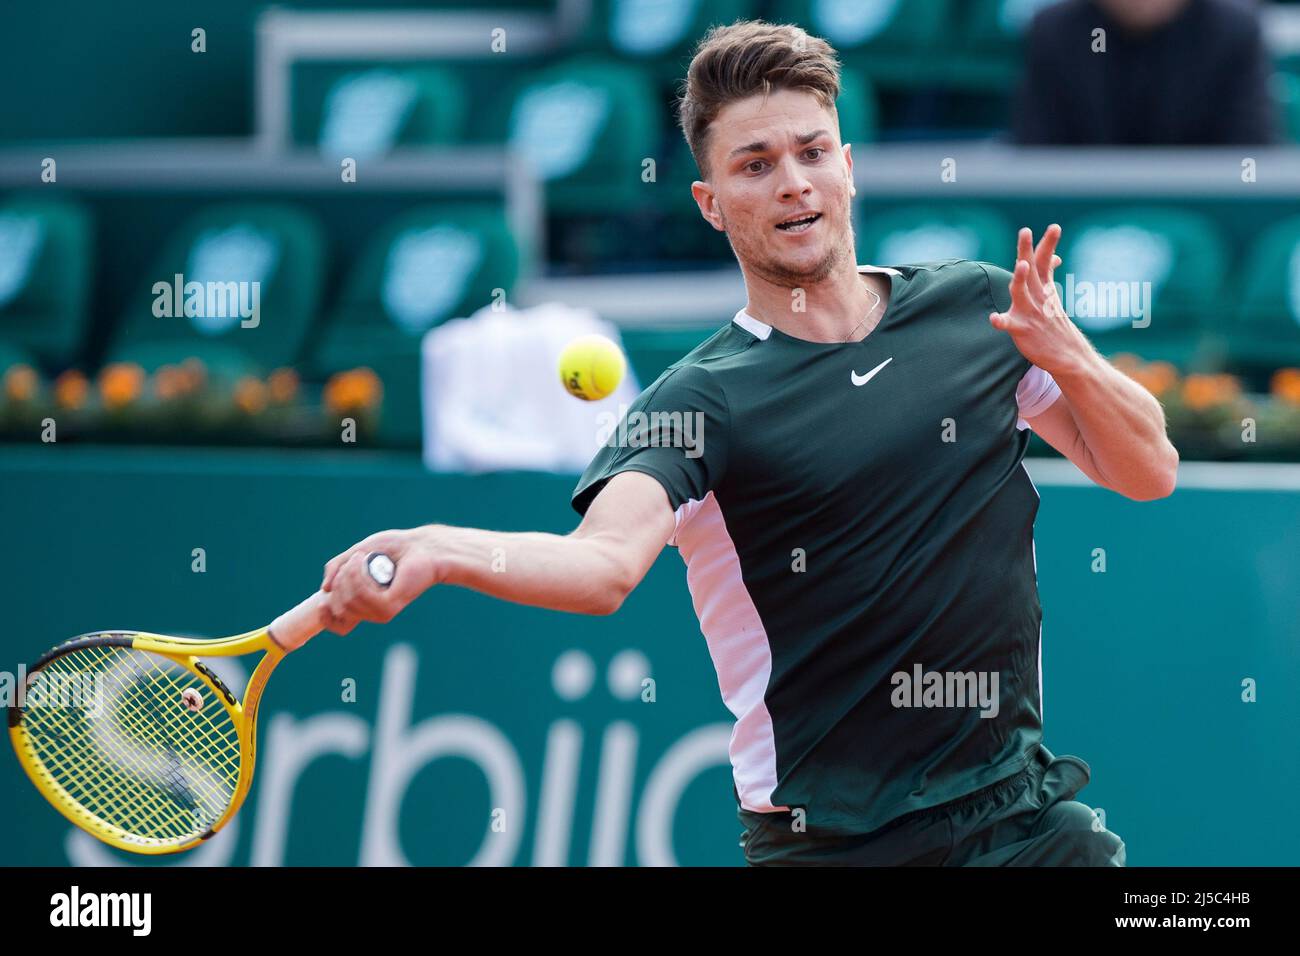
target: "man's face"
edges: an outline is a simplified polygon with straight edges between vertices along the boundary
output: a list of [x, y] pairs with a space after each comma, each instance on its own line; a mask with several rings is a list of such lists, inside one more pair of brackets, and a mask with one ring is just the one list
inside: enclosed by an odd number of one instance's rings
[[[709, 182], [696, 182], [691, 188], [703, 215], [718, 229], [725, 232], [739, 261], [746, 270], [775, 284], [793, 289], [823, 280], [844, 258], [854, 259], [850, 204], [853, 193], [851, 148], [840, 145], [837, 117], [825, 109], [812, 93], [780, 89], [766, 98], [756, 95], [727, 105], [710, 125], [708, 147], [711, 175]], [[812, 224], [790, 227], [783, 223], [816, 216]]]

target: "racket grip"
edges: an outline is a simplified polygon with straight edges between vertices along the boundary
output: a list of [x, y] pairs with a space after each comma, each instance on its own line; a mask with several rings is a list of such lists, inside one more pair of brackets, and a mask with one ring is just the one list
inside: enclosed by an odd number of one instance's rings
[[300, 647], [326, 628], [326, 596], [323, 591], [318, 591], [295, 607], [277, 617], [268, 628], [271, 638], [286, 651], [293, 651]]
[[[326, 608], [327, 596], [319, 590], [310, 597], [275, 619], [268, 628], [272, 640], [287, 652], [297, 649], [326, 629], [327, 621]], [[396, 574], [396, 563], [387, 555], [380, 552], [373, 552], [366, 557], [366, 567], [371, 579], [382, 588], [388, 588]]]

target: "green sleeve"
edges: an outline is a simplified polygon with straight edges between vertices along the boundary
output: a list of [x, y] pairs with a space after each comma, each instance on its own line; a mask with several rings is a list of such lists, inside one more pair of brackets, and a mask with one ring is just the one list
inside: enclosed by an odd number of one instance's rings
[[1011, 297], [1009, 287], [1012, 277], [1012, 273], [1005, 269], [992, 264], [982, 262], [977, 263], [984, 272], [988, 283], [988, 289], [991, 302], [990, 311], [1004, 313], [1011, 308]]
[[702, 500], [720, 481], [725, 471], [730, 415], [724, 394], [711, 374], [698, 365], [672, 367], [637, 397], [586, 468], [572, 495], [572, 506], [582, 515], [610, 477], [624, 471], [640, 471], [655, 477], [665, 489], [674, 511], [689, 499]]

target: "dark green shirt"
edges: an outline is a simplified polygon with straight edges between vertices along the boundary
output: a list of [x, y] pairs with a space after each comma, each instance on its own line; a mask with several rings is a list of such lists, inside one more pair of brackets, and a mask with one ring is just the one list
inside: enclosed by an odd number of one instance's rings
[[572, 504], [582, 514], [607, 480], [621, 471], [642, 471], [660, 480], [677, 515], [673, 544], [687, 563], [688, 585], [718, 676], [724, 702], [737, 718], [729, 750], [741, 806], [760, 813], [804, 807], [808, 829], [826, 833], [866, 833], [905, 813], [952, 800], [1020, 771], [1041, 739], [1040, 612], [1032, 536], [1039, 496], [1021, 462], [1028, 439], [1024, 419], [1039, 414], [1060, 394], [1053, 380], [1021, 355], [1008, 335], [991, 327], [987, 314], [1009, 308], [1008, 272], [987, 264], [955, 260], [888, 269], [893, 295], [876, 329], [859, 342], [815, 343], [778, 331], [744, 312], [667, 370], [640, 395], [580, 479]]

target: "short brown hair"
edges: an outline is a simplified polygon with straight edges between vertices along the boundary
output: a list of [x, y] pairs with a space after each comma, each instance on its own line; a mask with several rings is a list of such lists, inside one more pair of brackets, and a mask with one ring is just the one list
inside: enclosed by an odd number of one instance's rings
[[731, 102], [780, 89], [799, 89], [812, 93], [833, 116], [840, 89], [840, 64], [834, 49], [825, 41], [792, 24], [773, 25], [758, 19], [712, 27], [695, 49], [677, 106], [679, 124], [703, 178], [708, 178], [707, 148], [709, 127], [722, 109]]

